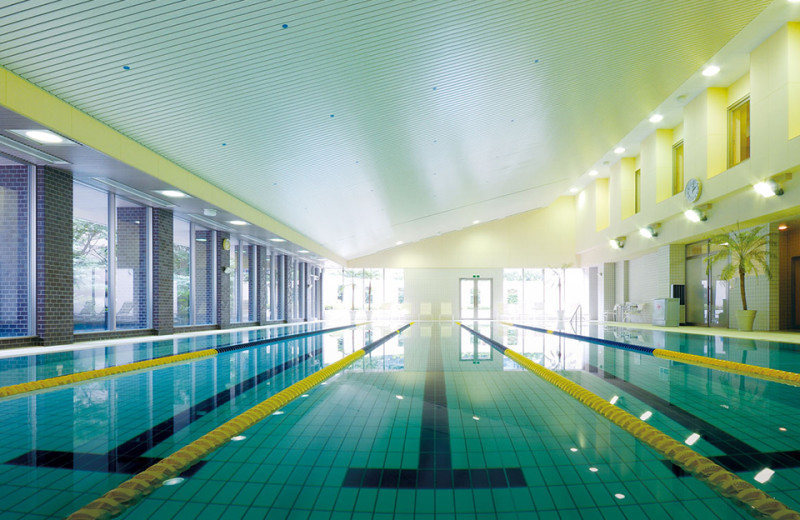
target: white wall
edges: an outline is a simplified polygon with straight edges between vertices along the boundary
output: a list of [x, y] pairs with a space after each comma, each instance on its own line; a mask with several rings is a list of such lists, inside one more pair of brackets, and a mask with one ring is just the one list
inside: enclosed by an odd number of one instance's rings
[[415, 268], [404, 270], [405, 296], [405, 305], [409, 311], [412, 319], [418, 319], [421, 302], [431, 303], [434, 319], [439, 319], [441, 302], [450, 302], [455, 319], [459, 319], [459, 279], [464, 278], [471, 278], [475, 275], [480, 275], [480, 279], [492, 279], [493, 318], [497, 318], [501, 309], [502, 297], [503, 269], [457, 269]]

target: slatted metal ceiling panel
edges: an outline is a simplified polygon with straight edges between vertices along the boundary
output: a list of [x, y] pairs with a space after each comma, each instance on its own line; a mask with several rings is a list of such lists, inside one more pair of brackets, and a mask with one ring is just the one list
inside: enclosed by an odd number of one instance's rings
[[550, 203], [607, 150], [770, 3], [765, 0], [643, 2], [636, 0], [577, 2], [384, 2], [84, 1], [20, 1], [0, 9], [0, 61], [2, 65], [347, 258], [467, 225], [474, 219], [498, 218]]

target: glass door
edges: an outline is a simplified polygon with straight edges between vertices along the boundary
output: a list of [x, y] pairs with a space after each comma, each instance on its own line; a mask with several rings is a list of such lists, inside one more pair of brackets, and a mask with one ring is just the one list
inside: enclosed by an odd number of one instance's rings
[[468, 278], [460, 279], [460, 317], [462, 320], [485, 319], [492, 319], [492, 279]]
[[686, 246], [686, 322], [691, 325], [699, 325], [721, 327], [728, 327], [729, 323], [728, 314], [728, 282], [719, 278], [719, 274], [728, 262], [717, 262], [707, 272], [705, 259], [720, 246], [711, 244], [708, 240]]

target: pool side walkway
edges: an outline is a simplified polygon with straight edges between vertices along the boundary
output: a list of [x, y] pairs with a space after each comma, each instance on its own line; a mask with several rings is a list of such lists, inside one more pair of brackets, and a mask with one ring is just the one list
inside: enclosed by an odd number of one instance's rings
[[689, 326], [669, 327], [658, 326], [644, 323], [605, 321], [592, 321], [591, 324], [596, 324], [600, 326], [647, 330], [655, 330], [678, 333], [711, 336], [718, 336], [745, 339], [761, 340], [796, 344], [800, 344], [800, 332], [788, 331], [741, 331], [733, 329], [718, 327]]

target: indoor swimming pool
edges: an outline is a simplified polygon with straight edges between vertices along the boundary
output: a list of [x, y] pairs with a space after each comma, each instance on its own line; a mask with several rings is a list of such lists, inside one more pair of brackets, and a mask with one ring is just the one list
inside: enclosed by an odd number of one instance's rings
[[[730, 470], [796, 511], [800, 506], [799, 387], [654, 357], [644, 353], [493, 323], [420, 322], [393, 337], [350, 366], [276, 411], [122, 513], [119, 518], [142, 519], [288, 518], [292, 519], [447, 518], [750, 518], [748, 510], [727, 499], [579, 401], [518, 364], [468, 330], [474, 330], [565, 377]], [[1, 518], [63, 518], [226, 421], [345, 356], [397, 330], [403, 323], [362, 325], [278, 341], [276, 337], [333, 328], [317, 324], [182, 339], [0, 360], [3, 385], [167, 355], [267, 339], [271, 342], [194, 360], [0, 400]], [[624, 340], [610, 328], [589, 332], [618, 341], [797, 372], [797, 347], [713, 337], [686, 338], [627, 331]]]

